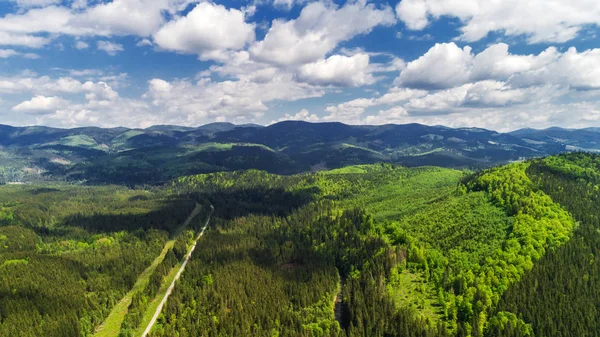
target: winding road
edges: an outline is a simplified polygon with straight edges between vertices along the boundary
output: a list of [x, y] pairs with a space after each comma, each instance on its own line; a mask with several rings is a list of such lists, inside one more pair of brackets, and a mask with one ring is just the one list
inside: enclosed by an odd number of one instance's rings
[[162, 309], [171, 293], [174, 288], [176, 282], [180, 277], [186, 266], [196, 246], [198, 241], [203, 235], [210, 221], [213, 210], [214, 212], [214, 208], [211, 204], [211, 211], [205, 224], [201, 232], [197, 236], [193, 245], [188, 252], [183, 263], [180, 268], [168, 289], [165, 295], [158, 306], [151, 320], [142, 335], [142, 337], [146, 337], [150, 332], [162, 310]]

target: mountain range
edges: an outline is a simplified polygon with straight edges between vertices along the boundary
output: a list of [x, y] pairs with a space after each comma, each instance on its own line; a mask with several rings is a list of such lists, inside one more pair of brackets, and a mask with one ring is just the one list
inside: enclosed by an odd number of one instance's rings
[[575, 129], [551, 128], [543, 130], [525, 129], [504, 133], [478, 128], [454, 128], [415, 124], [371, 126], [360, 126], [337, 123], [311, 123], [296, 121], [287, 121], [265, 126], [252, 124], [236, 125], [228, 123], [214, 123], [196, 127], [158, 125], [144, 129], [87, 127], [68, 129], [53, 128], [41, 126], [19, 127], [0, 125], [0, 182], [9, 183], [45, 180], [64, 180], [97, 183], [151, 184], [164, 182], [181, 175], [230, 170], [259, 169], [280, 174], [291, 174], [340, 167], [348, 165], [381, 162], [390, 162], [410, 166], [436, 165], [445, 167], [478, 169], [514, 161], [572, 151], [600, 152], [600, 128]]

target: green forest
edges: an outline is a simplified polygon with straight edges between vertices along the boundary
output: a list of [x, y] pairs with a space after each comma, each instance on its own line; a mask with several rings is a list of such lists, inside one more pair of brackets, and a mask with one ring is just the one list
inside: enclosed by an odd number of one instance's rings
[[[0, 336], [140, 336], [190, 250], [196, 247], [151, 331], [149, 336], [367, 336], [600, 336], [600, 235], [600, 155], [572, 153], [505, 165], [475, 172], [435, 167], [409, 168], [389, 163], [351, 166], [317, 173], [277, 175], [257, 170], [212, 173], [180, 177], [163, 185], [128, 188], [114, 185], [94, 186], [61, 183], [0, 186]], [[209, 224], [203, 236], [199, 236], [207, 219]]]

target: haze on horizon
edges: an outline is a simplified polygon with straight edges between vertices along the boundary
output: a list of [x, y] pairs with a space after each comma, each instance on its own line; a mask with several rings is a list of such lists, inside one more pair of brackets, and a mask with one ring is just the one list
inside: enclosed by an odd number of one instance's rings
[[478, 127], [506, 132], [524, 127], [543, 128], [554, 126], [577, 128], [600, 126], [600, 4], [594, 1], [507, 0], [500, 2], [477, 0], [328, 1], [266, 0], [238, 1], [145, 0], [0, 0], [0, 124], [16, 125], [143, 127], [160, 124], [194, 126], [214, 122], [268, 124], [289, 119], [316, 122], [338, 121], [349, 124], [417, 123], [455, 127]]

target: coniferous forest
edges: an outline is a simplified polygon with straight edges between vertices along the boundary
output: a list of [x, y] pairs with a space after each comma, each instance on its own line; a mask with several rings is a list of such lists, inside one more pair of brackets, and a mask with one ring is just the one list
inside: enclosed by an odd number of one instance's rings
[[60, 184], [0, 186], [0, 336], [141, 336], [197, 237], [196, 247], [153, 327], [149, 336], [600, 336], [600, 155], [570, 153], [473, 172], [433, 167], [408, 168], [391, 164], [356, 165], [334, 170], [285, 176], [254, 170], [214, 173], [180, 177], [162, 186], [127, 188], [113, 185], [99, 186]]

